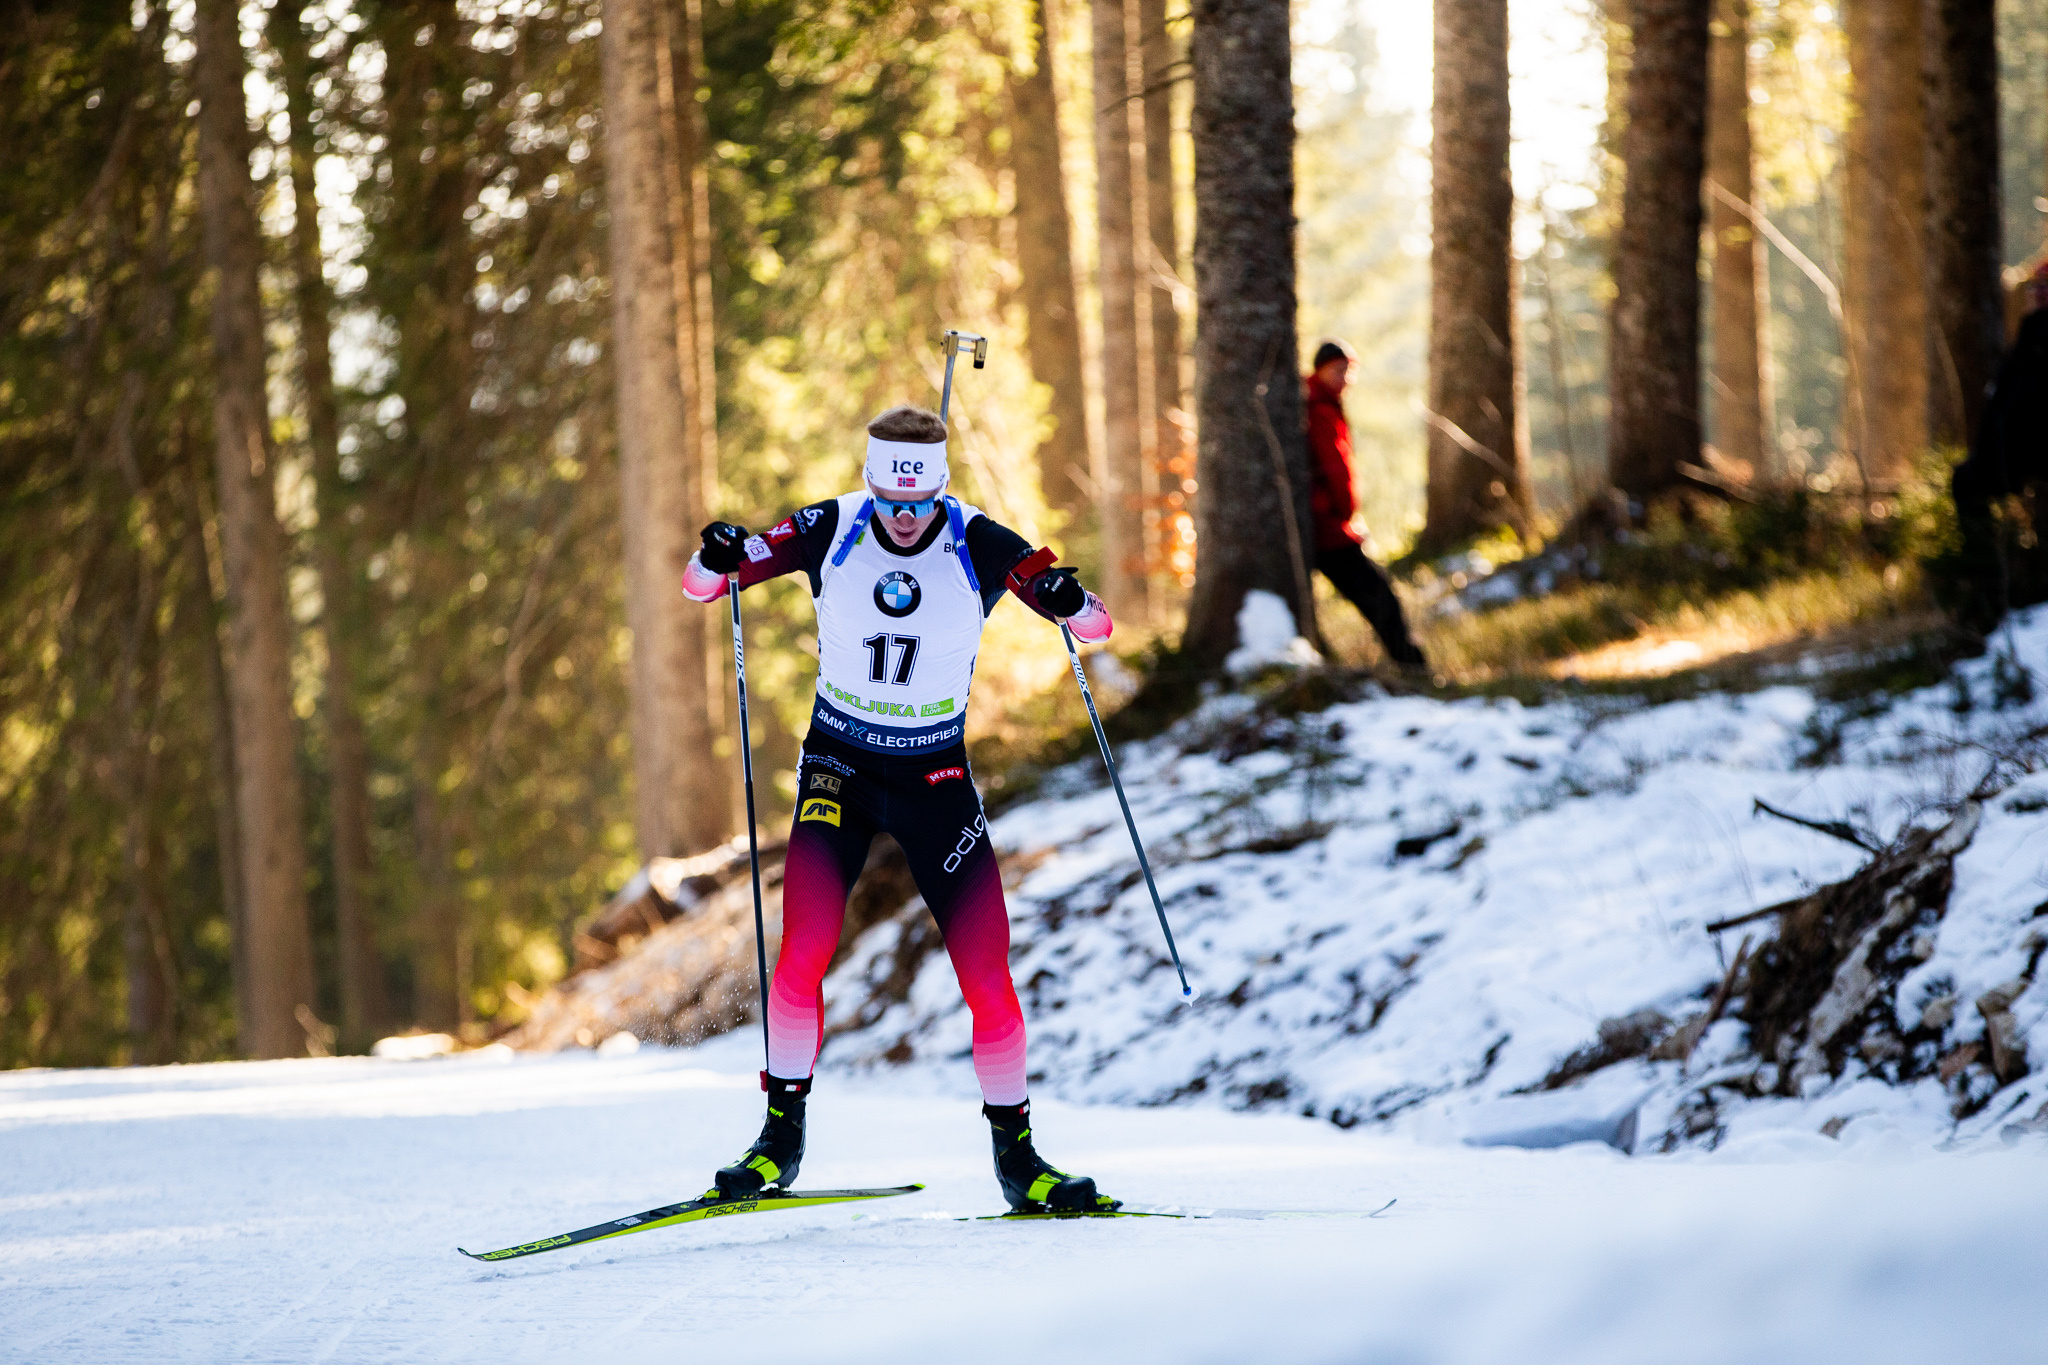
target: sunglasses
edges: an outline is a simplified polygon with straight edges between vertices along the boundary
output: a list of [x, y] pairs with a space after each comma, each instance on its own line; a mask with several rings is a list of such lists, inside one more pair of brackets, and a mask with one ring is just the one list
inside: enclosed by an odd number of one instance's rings
[[942, 494], [935, 494], [920, 501], [897, 501], [880, 497], [874, 497], [875, 508], [884, 518], [891, 518], [907, 513], [916, 517], [921, 517], [931, 512], [941, 502]]

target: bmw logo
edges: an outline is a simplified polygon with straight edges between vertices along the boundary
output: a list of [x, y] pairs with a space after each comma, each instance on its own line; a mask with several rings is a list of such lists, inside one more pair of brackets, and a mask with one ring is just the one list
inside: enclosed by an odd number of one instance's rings
[[921, 589], [916, 579], [903, 571], [892, 571], [878, 580], [874, 590], [875, 605], [886, 615], [895, 618], [907, 616], [916, 610], [921, 600]]

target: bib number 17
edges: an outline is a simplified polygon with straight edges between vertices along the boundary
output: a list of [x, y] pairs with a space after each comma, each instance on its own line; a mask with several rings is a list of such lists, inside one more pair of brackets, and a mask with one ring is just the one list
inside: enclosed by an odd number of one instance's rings
[[[892, 682], [897, 685], [906, 685], [910, 682], [920, 642], [919, 637], [879, 633], [864, 640], [863, 645], [870, 653], [870, 679], [875, 682]], [[889, 667], [888, 653], [892, 644], [898, 653], [892, 677]]]

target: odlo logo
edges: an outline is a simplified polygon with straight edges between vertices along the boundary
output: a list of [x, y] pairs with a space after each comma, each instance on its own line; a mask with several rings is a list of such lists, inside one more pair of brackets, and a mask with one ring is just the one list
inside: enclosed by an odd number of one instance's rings
[[945, 861], [945, 870], [950, 873], [958, 870], [967, 855], [973, 850], [986, 827], [985, 815], [978, 815], [971, 825], [963, 827], [960, 839], [955, 848]]
[[881, 577], [876, 584], [873, 596], [876, 607], [889, 617], [900, 618], [908, 615], [916, 610], [921, 600], [921, 587], [912, 576], [902, 571], [893, 571]]

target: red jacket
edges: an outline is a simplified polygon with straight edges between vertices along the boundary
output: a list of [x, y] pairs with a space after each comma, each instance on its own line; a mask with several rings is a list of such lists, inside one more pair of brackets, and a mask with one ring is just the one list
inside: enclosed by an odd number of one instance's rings
[[1312, 373], [1305, 381], [1305, 410], [1311, 472], [1311, 506], [1317, 552], [1361, 543], [1361, 538], [1349, 526], [1356, 509], [1351, 466], [1352, 450], [1350, 432], [1339, 395]]

